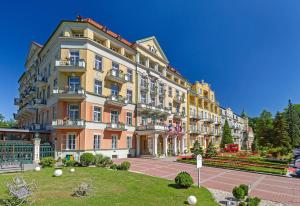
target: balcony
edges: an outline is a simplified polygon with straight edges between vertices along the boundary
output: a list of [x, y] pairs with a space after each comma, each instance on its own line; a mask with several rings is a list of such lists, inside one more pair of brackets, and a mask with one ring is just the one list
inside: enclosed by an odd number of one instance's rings
[[213, 123], [214, 123], [214, 119], [205, 117], [203, 119], [204, 123], [210, 123], [208, 124]]
[[85, 120], [72, 120], [56, 119], [58, 120], [53, 120], [52, 123], [52, 127], [56, 129], [81, 129], [85, 127]]
[[149, 107], [146, 103], [138, 103], [137, 105], [137, 109], [139, 112], [146, 113], [150, 112], [151, 109]]
[[154, 131], [152, 130], [159, 131], [168, 131], [168, 127], [163, 123], [153, 123], [155, 124], [151, 124], [145, 125], [137, 126], [137, 131]]
[[202, 132], [200, 130], [195, 127], [191, 127], [189, 133], [193, 135], [198, 135]]
[[86, 70], [86, 64], [84, 60], [82, 59], [77, 60], [79, 61], [63, 60], [57, 60], [55, 61], [55, 65], [58, 71], [68, 73], [66, 72], [77, 73], [84, 73]]
[[120, 96], [110, 95], [112, 96], [108, 96], [105, 102], [105, 104], [114, 106], [118, 107], [122, 107], [126, 105], [127, 103], [127, 102], [124, 97], [123, 97], [119, 95]]
[[43, 75], [37, 75], [36, 79], [35, 83], [36, 81], [36, 86], [41, 87], [48, 85], [47, 84], [47, 78], [42, 76]]
[[197, 121], [201, 119], [199, 114], [198, 116], [196, 113], [190, 113], [190, 119], [193, 121]]
[[111, 131], [126, 131], [127, 129], [125, 125], [126, 124], [120, 123], [107, 123], [106, 128], [106, 130]]
[[85, 99], [86, 95], [84, 90], [80, 88], [76, 89], [71, 89], [67, 87], [66, 89], [57, 89], [59, 88], [53, 89], [53, 94], [56, 95], [57, 95], [58, 99], [67, 100], [81, 100]]
[[18, 106], [20, 103], [21, 102], [20, 98], [14, 98], [14, 105]]
[[170, 135], [177, 134], [184, 134], [185, 132], [185, 130], [182, 126], [178, 125], [174, 126], [170, 125], [166, 128], [168, 128], [168, 132]]
[[122, 71], [114, 69], [112, 69], [107, 73], [106, 78], [107, 79], [114, 82], [121, 84], [123, 84], [127, 82], [128, 80], [127, 74], [126, 76]]
[[175, 100], [173, 101], [179, 104], [186, 102], [185, 101], [185, 100], [184, 96], [177, 96], [179, 95], [175, 96], [173, 100]]
[[185, 113], [183, 112], [176, 112], [175, 114], [174, 112], [173, 118], [176, 119], [181, 119], [185, 117]]
[[46, 104], [46, 100], [39, 98], [35, 98], [33, 101], [33, 107], [36, 108], [41, 108], [45, 106], [46, 106], [47, 102]]

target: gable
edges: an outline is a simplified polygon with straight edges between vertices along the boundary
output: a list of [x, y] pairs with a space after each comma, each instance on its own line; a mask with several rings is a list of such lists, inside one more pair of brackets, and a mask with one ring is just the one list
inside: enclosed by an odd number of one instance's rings
[[136, 43], [143, 47], [147, 50], [159, 57], [163, 59], [168, 62], [168, 60], [162, 49], [159, 44], [156, 38], [153, 36], [154, 37], [150, 37], [146, 38], [136, 41]]
[[25, 66], [31, 59], [33, 55], [34, 57], [35, 53], [36, 55], [39, 50], [40, 52], [41, 47], [42, 46], [34, 42], [32, 42], [30, 46], [30, 47], [27, 58], [26, 57], [26, 62]]

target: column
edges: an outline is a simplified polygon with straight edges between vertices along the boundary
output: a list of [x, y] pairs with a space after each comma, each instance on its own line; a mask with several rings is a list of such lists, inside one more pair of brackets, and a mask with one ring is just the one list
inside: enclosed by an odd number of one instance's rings
[[140, 53], [137, 53], [136, 56], [136, 62], [139, 63], [140, 63]]
[[35, 138], [34, 139], [34, 162], [39, 163], [40, 161], [40, 143], [41, 139], [37, 137]]
[[146, 65], [145, 65], [148, 69], [150, 65], [150, 59], [148, 58], [146, 58]]
[[154, 134], [152, 137], [153, 141], [153, 156], [157, 156], [157, 148], [158, 134]]
[[174, 155], [177, 155], [177, 137], [176, 135], [173, 139], [173, 149], [174, 151], [173, 150]]
[[140, 156], [140, 136], [138, 135], [136, 135], [136, 156]]
[[168, 136], [164, 136], [163, 139], [163, 151], [166, 157], [167, 155], [168, 157]]
[[184, 154], [185, 148], [185, 135], [183, 135], [181, 141], [181, 153]]

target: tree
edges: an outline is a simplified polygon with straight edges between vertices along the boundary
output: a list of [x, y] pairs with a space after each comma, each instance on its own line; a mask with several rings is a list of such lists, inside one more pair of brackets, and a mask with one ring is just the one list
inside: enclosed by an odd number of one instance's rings
[[223, 129], [222, 138], [220, 146], [221, 148], [225, 148], [226, 143], [227, 144], [229, 144], [233, 143], [233, 140], [230, 127], [229, 126], [228, 122], [226, 119]]
[[261, 116], [257, 119], [256, 126], [255, 130], [256, 128], [255, 134], [257, 138], [259, 146], [265, 146], [272, 145], [273, 142], [272, 139], [273, 121], [271, 113], [265, 110], [264, 109], [260, 115]]
[[198, 140], [197, 139], [194, 143], [193, 148], [191, 151], [193, 153], [193, 157], [196, 158], [197, 156], [197, 155], [201, 154], [203, 157], [203, 150]]
[[210, 141], [206, 150], [205, 157], [208, 158], [214, 157], [217, 156], [217, 151], [215, 147], [213, 145], [211, 141]]
[[290, 149], [291, 145], [290, 144], [290, 138], [287, 131], [288, 129], [288, 125], [285, 118], [282, 113], [277, 112], [273, 124], [273, 144], [271, 144], [275, 147], [282, 147]]
[[0, 127], [5, 128], [11, 128], [16, 126], [16, 121], [11, 119], [8, 121], [6, 121], [4, 115], [0, 114]]
[[288, 105], [288, 107], [285, 112], [285, 116], [287, 121], [288, 127], [288, 132], [291, 142], [290, 142], [292, 147], [295, 147], [300, 146], [300, 119], [299, 114], [292, 103], [291, 104], [291, 100], [289, 100]]

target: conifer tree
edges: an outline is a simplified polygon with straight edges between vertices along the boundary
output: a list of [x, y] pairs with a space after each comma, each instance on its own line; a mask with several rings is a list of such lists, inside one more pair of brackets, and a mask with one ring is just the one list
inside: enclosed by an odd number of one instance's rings
[[287, 131], [288, 129], [288, 125], [285, 118], [282, 113], [277, 112], [273, 124], [273, 141], [272, 145], [275, 147], [283, 147], [287, 149], [290, 149], [291, 145], [290, 144], [290, 138]]
[[220, 146], [221, 148], [225, 148], [225, 144], [229, 144], [233, 143], [233, 140], [230, 127], [229, 126], [228, 122], [226, 119], [223, 129], [222, 138]]
[[288, 133], [291, 141], [290, 143], [292, 147], [295, 147], [300, 146], [300, 118], [298, 113], [291, 102], [291, 100], [289, 100], [288, 105], [288, 107], [285, 113], [286, 121], [287, 119], [288, 129]]

